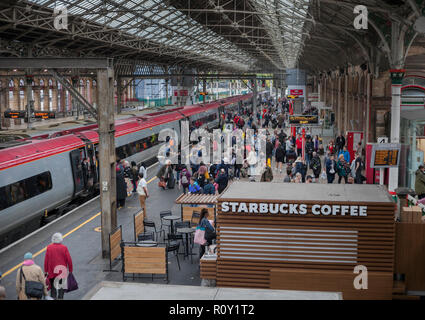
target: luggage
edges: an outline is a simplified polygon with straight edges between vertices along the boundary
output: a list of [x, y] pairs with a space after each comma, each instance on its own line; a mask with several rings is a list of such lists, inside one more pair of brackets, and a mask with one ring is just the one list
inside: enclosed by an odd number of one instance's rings
[[167, 187], [170, 189], [174, 189], [175, 185], [175, 180], [174, 175], [171, 175], [169, 179], [168, 178]]
[[158, 182], [158, 186], [164, 188], [165, 190], [166, 184], [164, 180], [161, 180]]

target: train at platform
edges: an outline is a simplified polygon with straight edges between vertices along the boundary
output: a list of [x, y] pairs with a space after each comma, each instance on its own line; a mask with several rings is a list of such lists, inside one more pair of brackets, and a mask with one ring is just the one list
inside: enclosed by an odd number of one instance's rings
[[[98, 161], [97, 156], [99, 139], [96, 124], [68, 130], [58, 131], [46, 136], [20, 140], [16, 146], [0, 150], [0, 249], [38, 228], [50, 219], [58, 217], [98, 194], [99, 187]], [[164, 143], [158, 140], [160, 131], [165, 128], [172, 128], [179, 134], [181, 121], [188, 120], [191, 128], [218, 128], [226, 112], [237, 112], [240, 107], [252, 107], [252, 94], [245, 94], [207, 103], [174, 108], [115, 121], [115, 144], [117, 158], [151, 165], [157, 161], [158, 152]]]

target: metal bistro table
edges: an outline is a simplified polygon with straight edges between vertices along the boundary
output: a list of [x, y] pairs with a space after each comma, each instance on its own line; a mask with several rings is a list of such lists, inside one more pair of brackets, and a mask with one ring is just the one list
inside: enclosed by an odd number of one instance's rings
[[146, 240], [142, 241], [139, 241], [136, 245], [140, 247], [154, 247], [158, 246], [158, 242], [151, 240]]
[[179, 220], [182, 218], [179, 216], [172, 215], [170, 216], [164, 216], [163, 219], [166, 220], [170, 220], [170, 225], [171, 233], [174, 234], [174, 228], [173, 221], [175, 220]]
[[192, 264], [192, 252], [189, 252], [189, 242], [188, 238], [189, 234], [194, 233], [195, 231], [195, 229], [191, 228], [179, 228], [178, 227], [177, 232], [184, 234], [185, 234], [186, 238], [185, 252], [185, 256], [189, 256], [190, 254], [191, 262]]

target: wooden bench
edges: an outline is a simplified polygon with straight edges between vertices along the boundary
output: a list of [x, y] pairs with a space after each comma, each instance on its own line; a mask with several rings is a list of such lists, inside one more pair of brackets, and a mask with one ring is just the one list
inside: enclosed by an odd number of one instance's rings
[[126, 281], [127, 275], [125, 274], [132, 273], [134, 278], [134, 274], [151, 274], [153, 279], [153, 275], [156, 274], [166, 275], [166, 280], [168, 284], [168, 258], [166, 248], [162, 247], [142, 247], [136, 246], [136, 243], [129, 243], [121, 242], [122, 267], [123, 281]]

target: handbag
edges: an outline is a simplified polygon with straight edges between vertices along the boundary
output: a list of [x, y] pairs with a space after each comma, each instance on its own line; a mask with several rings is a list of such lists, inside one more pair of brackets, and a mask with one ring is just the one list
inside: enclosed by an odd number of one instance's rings
[[205, 236], [205, 230], [203, 230], [199, 228], [197, 228], [195, 232], [194, 239], [194, 243], [196, 243], [200, 245], [205, 245], [206, 241]]
[[44, 284], [40, 282], [36, 281], [27, 281], [23, 272], [22, 268], [22, 266], [20, 270], [21, 280], [21, 284], [22, 282], [22, 277], [24, 278], [25, 284], [25, 294], [27, 297], [41, 299], [44, 293]]
[[74, 291], [78, 289], [78, 284], [72, 272], [68, 274], [67, 283], [67, 289], [64, 291], [69, 292], [70, 292]]

